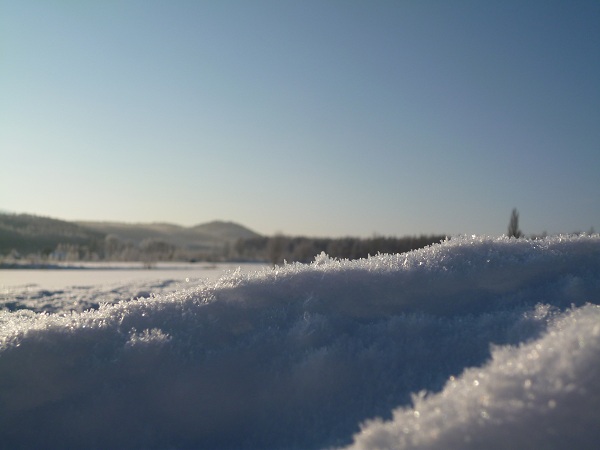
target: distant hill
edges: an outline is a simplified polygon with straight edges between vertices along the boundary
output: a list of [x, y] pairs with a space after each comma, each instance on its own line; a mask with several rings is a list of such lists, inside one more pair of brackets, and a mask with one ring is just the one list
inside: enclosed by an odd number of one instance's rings
[[13, 251], [23, 255], [32, 254], [48, 255], [59, 248], [77, 249], [84, 253], [96, 252], [101, 259], [110, 257], [106, 243], [111, 240], [113, 252], [116, 242], [120, 249], [142, 247], [150, 242], [160, 242], [170, 248], [173, 253], [176, 249], [183, 253], [198, 256], [205, 254], [213, 254], [239, 239], [260, 237], [259, 234], [241, 225], [230, 222], [218, 221], [187, 227], [165, 223], [134, 224], [115, 222], [100, 222], [84, 221], [72, 222], [26, 214], [12, 214], [0, 213], [0, 255], [6, 255]]
[[179, 247], [194, 250], [221, 247], [228, 242], [233, 242], [241, 238], [249, 238], [260, 237], [259, 234], [241, 225], [232, 222], [216, 221], [191, 227], [187, 227], [166, 223], [132, 224], [113, 222], [95, 222], [81, 221], [76, 223], [83, 227], [102, 233], [107, 236], [112, 235], [123, 241], [139, 245], [145, 240], [151, 239], [160, 240]]
[[100, 232], [83, 227], [77, 224], [61, 220], [25, 214], [10, 214], [0, 213], [0, 254], [8, 254], [12, 249], [23, 254], [32, 253], [49, 253], [55, 249], [58, 244], [79, 245], [89, 245], [104, 239], [104, 234]]
[[219, 239], [228, 240], [247, 239], [260, 237], [260, 235], [249, 229], [233, 222], [215, 221], [195, 226], [191, 228], [197, 232], [212, 236]]

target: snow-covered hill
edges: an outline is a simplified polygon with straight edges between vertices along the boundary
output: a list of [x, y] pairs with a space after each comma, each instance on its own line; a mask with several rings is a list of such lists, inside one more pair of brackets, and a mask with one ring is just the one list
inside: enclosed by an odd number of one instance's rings
[[293, 264], [250, 274], [232, 272], [216, 282], [104, 306], [97, 311], [63, 314], [42, 314], [27, 310], [0, 313], [0, 442], [11, 448], [329, 448], [333, 447], [374, 448], [596, 448], [600, 433], [600, 236], [558, 236], [536, 241], [465, 236], [407, 254], [381, 255], [358, 261], [334, 260], [322, 254], [311, 265]]

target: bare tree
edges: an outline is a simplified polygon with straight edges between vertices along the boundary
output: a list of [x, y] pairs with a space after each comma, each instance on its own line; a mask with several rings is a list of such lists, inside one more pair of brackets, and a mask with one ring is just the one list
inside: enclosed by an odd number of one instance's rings
[[519, 238], [523, 236], [523, 234], [519, 228], [519, 214], [516, 208], [513, 208], [510, 219], [508, 229], [508, 237], [512, 237]]

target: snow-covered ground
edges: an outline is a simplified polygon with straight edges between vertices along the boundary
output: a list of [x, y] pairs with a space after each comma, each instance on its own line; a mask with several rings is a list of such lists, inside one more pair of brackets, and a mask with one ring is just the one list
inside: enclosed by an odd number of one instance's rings
[[380, 255], [357, 261], [338, 261], [321, 254], [311, 265], [293, 264], [252, 273], [232, 272], [218, 280], [167, 286], [132, 301], [128, 292], [121, 302], [90, 311], [46, 314], [26, 309], [0, 313], [0, 442], [7, 448], [351, 448], [502, 449], [563, 448], [596, 449], [600, 434], [600, 236], [559, 236], [536, 241], [462, 236], [406, 255]]
[[9, 310], [28, 309], [38, 312], [58, 312], [75, 311], [82, 312], [88, 309], [97, 309], [100, 303], [112, 303], [142, 297], [147, 297], [151, 294], [161, 294], [201, 283], [207, 283], [215, 281], [225, 273], [234, 271], [253, 272], [264, 267], [264, 264], [254, 263], [157, 263], [150, 269], [144, 269], [142, 263], [94, 263], [58, 264], [42, 269], [25, 267], [21, 269], [0, 269], [0, 308]]

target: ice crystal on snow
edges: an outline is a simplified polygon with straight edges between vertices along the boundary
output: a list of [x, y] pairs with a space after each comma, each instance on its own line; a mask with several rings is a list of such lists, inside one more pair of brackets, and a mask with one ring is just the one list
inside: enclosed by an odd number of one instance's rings
[[377, 255], [358, 261], [338, 260], [321, 253], [312, 264], [289, 264], [247, 275], [234, 271], [214, 282], [188, 282], [138, 298], [102, 305], [95, 311], [42, 314], [30, 311], [0, 312], [0, 441], [5, 447], [136, 448], [430, 448], [594, 448], [600, 438], [600, 273], [600, 237], [562, 236], [536, 240], [477, 237], [457, 237], [424, 249], [401, 255]]

